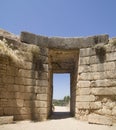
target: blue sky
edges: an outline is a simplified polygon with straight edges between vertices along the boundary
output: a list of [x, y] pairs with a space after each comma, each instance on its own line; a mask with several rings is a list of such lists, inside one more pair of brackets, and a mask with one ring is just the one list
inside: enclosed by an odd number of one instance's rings
[[[37, 34], [41, 35], [52, 36], [73, 37], [87, 36], [101, 34], [109, 34], [110, 37], [115, 37], [116, 35], [116, 0], [0, 0], [0, 28], [4, 29], [17, 35], [20, 35], [21, 30], [22, 31], [26, 31]], [[62, 83], [62, 78], [63, 77], [55, 76], [58, 77], [56, 81], [57, 82], [60, 78]], [[60, 94], [57, 94], [56, 97], [61, 98]], [[67, 89], [65, 89], [61, 91], [65, 91]], [[68, 80], [66, 80], [67, 82], [68, 84]], [[67, 85], [65, 86], [69, 86], [69, 84]]]

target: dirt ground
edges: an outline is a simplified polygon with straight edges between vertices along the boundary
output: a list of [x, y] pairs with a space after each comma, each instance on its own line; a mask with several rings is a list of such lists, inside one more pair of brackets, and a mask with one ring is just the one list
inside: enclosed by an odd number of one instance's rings
[[48, 120], [43, 122], [39, 122], [25, 121], [16, 122], [15, 124], [10, 124], [0, 125], [0, 130], [116, 130], [116, 126], [109, 126], [101, 125], [89, 124], [86, 122], [79, 121], [74, 118], [69, 116], [69, 112], [68, 108], [64, 107], [55, 107], [55, 111], [51, 118], [51, 119]]

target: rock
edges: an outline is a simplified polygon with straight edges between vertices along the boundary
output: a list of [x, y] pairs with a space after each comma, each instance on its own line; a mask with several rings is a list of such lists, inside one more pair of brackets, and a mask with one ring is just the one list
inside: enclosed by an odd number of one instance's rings
[[8, 124], [13, 123], [13, 116], [3, 116], [1, 117], [0, 118], [0, 125], [3, 124]]
[[88, 122], [91, 123], [100, 124], [107, 125], [111, 126], [112, 124], [112, 119], [109, 117], [104, 116], [96, 114], [90, 114], [88, 117]]

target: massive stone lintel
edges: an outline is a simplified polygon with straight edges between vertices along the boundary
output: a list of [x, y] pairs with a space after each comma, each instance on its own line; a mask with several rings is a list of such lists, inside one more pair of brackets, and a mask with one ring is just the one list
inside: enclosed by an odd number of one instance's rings
[[37, 35], [27, 32], [21, 32], [20, 40], [23, 42], [30, 44], [34, 44], [44, 47], [52, 48], [63, 49], [74, 49], [85, 48], [90, 47], [99, 43], [108, 43], [109, 39], [109, 36], [107, 35], [101, 35], [86, 37], [82, 37], [78, 38], [78, 37], [71, 38], [55, 37], [48, 37]]

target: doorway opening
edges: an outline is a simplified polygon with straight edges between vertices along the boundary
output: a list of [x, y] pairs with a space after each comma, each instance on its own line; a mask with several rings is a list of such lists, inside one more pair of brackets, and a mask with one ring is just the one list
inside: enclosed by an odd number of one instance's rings
[[[54, 104], [58, 106], [59, 105], [63, 107], [63, 105], [68, 105], [69, 107], [68, 111], [68, 115], [70, 113], [71, 116], [75, 116], [76, 100], [76, 88], [77, 82], [78, 66], [79, 54], [79, 50], [64, 50], [54, 49], [50, 49], [49, 52], [49, 68], [50, 82], [49, 100], [50, 112], [52, 112], [53, 114], [52, 109], [53, 108], [52, 104]], [[57, 101], [58, 100], [69, 100], [69, 103], [65, 104], [64, 101]], [[62, 94], [63, 91], [67, 93]], [[61, 115], [62, 118], [66, 116]], [[55, 104], [55, 100], [56, 100], [57, 104]], [[64, 80], [67, 78], [68, 78], [68, 80]], [[68, 88], [68, 89], [66, 88], [67, 86]], [[57, 110], [56, 107], [55, 109]], [[52, 115], [51, 113], [49, 114]], [[61, 82], [60, 80], [61, 78]], [[67, 84], [68, 82], [68, 86]], [[56, 83], [56, 87], [55, 85]], [[67, 116], [69, 117], [69, 115]], [[57, 116], [58, 118], [58, 115]]]
[[53, 73], [53, 97], [52, 102], [53, 106], [52, 110], [53, 108], [53, 113], [52, 118], [57, 119], [63, 118], [67, 118], [70, 117], [70, 73]]

